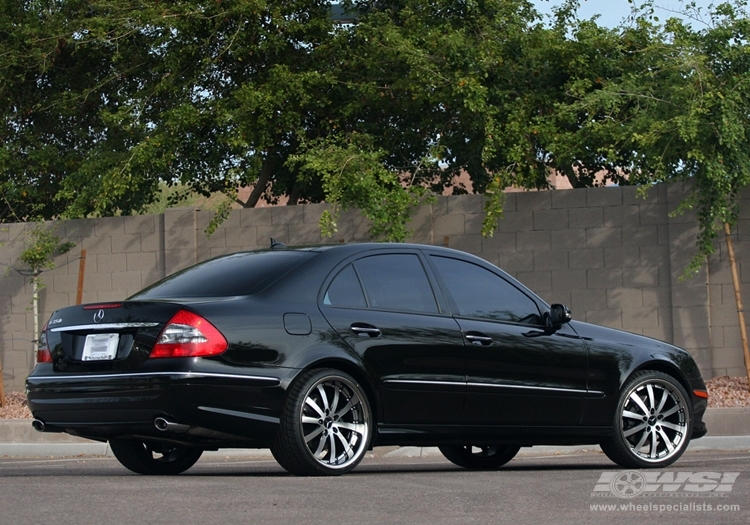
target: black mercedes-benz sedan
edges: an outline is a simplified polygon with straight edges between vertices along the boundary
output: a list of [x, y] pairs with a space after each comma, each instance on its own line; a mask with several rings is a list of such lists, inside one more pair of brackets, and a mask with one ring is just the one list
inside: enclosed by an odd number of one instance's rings
[[549, 305], [502, 270], [475, 256], [446, 248], [404, 244], [359, 244], [290, 249], [276, 243], [271, 250], [238, 253], [209, 260], [170, 276], [123, 301], [67, 307], [54, 312], [41, 333], [37, 366], [27, 381], [29, 403], [38, 431], [67, 433], [109, 443], [115, 456], [127, 468], [140, 474], [177, 474], [191, 467], [204, 451], [228, 447], [269, 448], [283, 469], [299, 475], [337, 475], [353, 470], [371, 447], [383, 445], [437, 446], [451, 462], [469, 469], [495, 469], [511, 460], [521, 446], [599, 444], [611, 460], [627, 468], [664, 467], [679, 459], [690, 441], [707, 433], [702, 419], [708, 395], [696, 363], [686, 351], [654, 339], [572, 320], [570, 311], [562, 304]]

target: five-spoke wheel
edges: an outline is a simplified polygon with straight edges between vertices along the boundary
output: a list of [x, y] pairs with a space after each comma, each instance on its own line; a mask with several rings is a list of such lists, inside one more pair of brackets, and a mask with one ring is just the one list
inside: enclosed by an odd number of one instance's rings
[[305, 371], [290, 387], [281, 420], [279, 432], [271, 447], [272, 452], [280, 465], [290, 472], [300, 475], [338, 475], [352, 470], [363, 458], [369, 446], [372, 430], [372, 417], [366, 395], [356, 380], [347, 374], [333, 369]]
[[693, 422], [691, 417], [692, 409], [688, 395], [680, 383], [670, 375], [655, 371], [643, 371], [635, 374], [623, 387], [616, 410], [613, 439], [600, 445], [610, 459], [622, 466], [632, 468], [664, 467], [670, 465], [680, 457], [687, 447], [692, 432]]

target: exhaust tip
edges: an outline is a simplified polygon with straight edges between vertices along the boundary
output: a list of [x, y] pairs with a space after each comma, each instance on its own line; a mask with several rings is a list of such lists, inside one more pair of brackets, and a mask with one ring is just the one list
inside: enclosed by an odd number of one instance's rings
[[38, 419], [34, 419], [31, 424], [34, 429], [40, 432], [44, 432], [45, 428], [45, 423], [42, 421]]
[[154, 425], [156, 429], [163, 432], [167, 431], [177, 433], [187, 433], [191, 427], [189, 425], [177, 423], [170, 421], [165, 418], [160, 416], [154, 419]]

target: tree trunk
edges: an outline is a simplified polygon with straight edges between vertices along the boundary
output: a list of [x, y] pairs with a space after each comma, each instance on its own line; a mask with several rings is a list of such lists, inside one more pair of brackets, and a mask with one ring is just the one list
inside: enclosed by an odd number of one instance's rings
[[268, 155], [264, 161], [257, 181], [248, 199], [243, 206], [246, 208], [254, 208], [257, 204], [260, 198], [266, 189], [273, 173], [274, 163], [273, 152], [269, 152]]
[[5, 393], [3, 380], [2, 373], [2, 363], [0, 360], [0, 408], [5, 406]]
[[287, 204], [288, 206], [297, 205], [299, 200], [300, 192], [300, 187], [299, 183], [295, 182], [292, 187], [291, 191], [289, 193], [289, 198]]
[[39, 281], [39, 276], [41, 272], [37, 271], [32, 279], [32, 299], [33, 321], [33, 326], [32, 341], [34, 345], [33, 351], [36, 356], [36, 345], [38, 341], [39, 333]]
[[750, 350], [748, 346], [748, 340], [744, 315], [739, 278], [737, 270], [733, 244], [731, 237], [731, 229], [729, 223], [724, 223], [724, 230], [728, 251], [733, 281], [737, 311], [739, 320], [741, 338], [743, 349], [746, 372], [748, 378], [749, 390], [750, 388]]

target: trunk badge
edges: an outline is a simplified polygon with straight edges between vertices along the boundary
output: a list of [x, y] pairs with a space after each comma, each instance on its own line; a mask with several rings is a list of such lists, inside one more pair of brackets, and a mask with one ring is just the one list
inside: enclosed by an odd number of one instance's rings
[[94, 315], [93, 319], [95, 323], [97, 323], [101, 322], [104, 318], [105, 313], [103, 309], [99, 309]]

